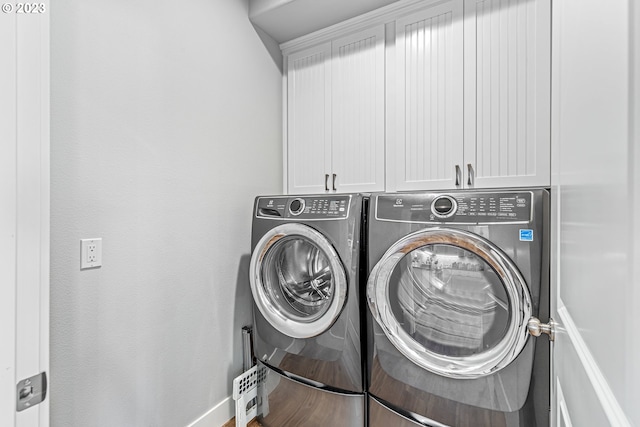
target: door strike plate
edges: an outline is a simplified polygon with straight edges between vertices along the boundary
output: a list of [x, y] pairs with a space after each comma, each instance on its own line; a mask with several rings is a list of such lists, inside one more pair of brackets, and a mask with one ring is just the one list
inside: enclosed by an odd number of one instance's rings
[[41, 403], [46, 398], [47, 386], [46, 372], [42, 372], [42, 373], [20, 381], [17, 385], [16, 390], [16, 411], [19, 412]]

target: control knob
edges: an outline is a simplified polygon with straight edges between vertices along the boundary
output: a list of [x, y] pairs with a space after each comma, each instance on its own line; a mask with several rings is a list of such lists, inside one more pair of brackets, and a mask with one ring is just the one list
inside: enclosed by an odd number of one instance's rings
[[291, 214], [295, 216], [299, 215], [304, 211], [305, 207], [305, 200], [300, 198], [295, 198], [297, 199], [292, 200], [289, 206], [289, 210]]
[[452, 216], [456, 212], [457, 208], [457, 203], [455, 199], [450, 196], [438, 196], [432, 203], [431, 210], [434, 215], [439, 218], [447, 218]]

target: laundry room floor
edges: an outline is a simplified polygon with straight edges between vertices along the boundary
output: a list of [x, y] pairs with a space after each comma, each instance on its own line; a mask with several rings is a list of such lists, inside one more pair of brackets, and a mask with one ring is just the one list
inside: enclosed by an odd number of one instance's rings
[[[222, 426], [223, 427], [236, 427], [235, 421], [235, 417], [229, 421]], [[262, 426], [258, 423], [257, 419], [253, 419], [248, 425], [247, 423], [247, 427], [260, 427]], [[245, 427], [243, 426], [238, 426], [241, 427]]]

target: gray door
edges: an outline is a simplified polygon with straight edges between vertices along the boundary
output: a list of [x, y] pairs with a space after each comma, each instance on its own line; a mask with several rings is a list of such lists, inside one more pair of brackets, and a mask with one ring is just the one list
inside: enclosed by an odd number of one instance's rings
[[440, 228], [433, 228], [412, 233], [395, 243], [383, 256], [372, 271], [367, 284], [367, 297], [372, 314], [394, 346], [410, 360], [423, 368], [440, 375], [453, 378], [476, 378], [491, 374], [506, 366], [520, 353], [528, 337], [527, 323], [531, 316], [531, 297], [525, 282], [515, 265], [499, 248], [480, 236], [463, 230]]
[[330, 328], [340, 314], [346, 300], [347, 282], [344, 268], [333, 246], [321, 233], [306, 225], [295, 223], [287, 223], [274, 228], [264, 235], [253, 250], [250, 266], [250, 280], [252, 293], [257, 307], [267, 321], [279, 331], [294, 338], [309, 338], [320, 334]]

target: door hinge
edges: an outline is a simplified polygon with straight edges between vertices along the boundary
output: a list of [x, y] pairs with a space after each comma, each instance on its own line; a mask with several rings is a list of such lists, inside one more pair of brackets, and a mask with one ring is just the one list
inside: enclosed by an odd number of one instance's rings
[[16, 390], [16, 411], [19, 412], [37, 405], [45, 400], [47, 392], [47, 381], [46, 372], [42, 372], [42, 373], [20, 381], [17, 385]]
[[550, 341], [554, 341], [555, 337], [555, 326], [556, 324], [553, 319], [550, 318], [548, 323], [542, 323], [539, 319], [535, 317], [531, 317], [528, 322], [527, 325], [528, 332], [532, 335], [536, 337], [540, 336], [542, 334], [547, 334]]

